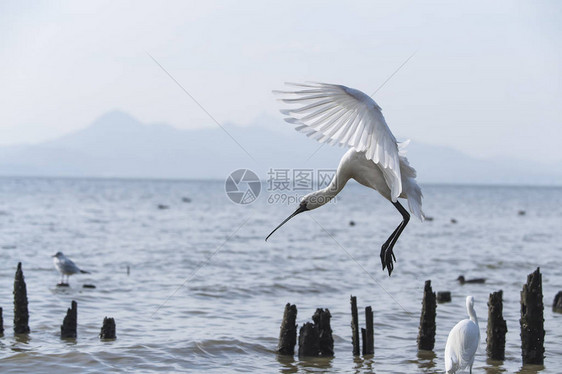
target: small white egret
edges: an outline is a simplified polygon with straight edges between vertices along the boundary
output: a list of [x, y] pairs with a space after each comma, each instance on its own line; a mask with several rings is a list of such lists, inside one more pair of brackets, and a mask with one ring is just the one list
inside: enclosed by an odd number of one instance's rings
[[466, 306], [469, 319], [465, 319], [457, 323], [450, 332], [446, 343], [445, 354], [445, 370], [447, 374], [453, 374], [465, 369], [468, 365], [471, 374], [475, 354], [479, 344], [480, 334], [477, 317], [474, 308], [474, 300], [472, 296], [467, 296], [466, 301]]
[[55, 268], [61, 273], [61, 280], [60, 284], [64, 284], [64, 276], [67, 275], [67, 284], [69, 280], [69, 276], [74, 274], [81, 273], [85, 273], [89, 274], [89, 272], [81, 269], [70, 259], [63, 254], [60, 250], [59, 252], [52, 256]]
[[380, 254], [383, 271], [386, 267], [390, 276], [394, 267], [392, 260], [396, 261], [393, 251], [396, 242], [409, 221], [411, 214], [398, 202], [398, 198], [407, 198], [409, 210], [423, 222], [424, 216], [422, 209], [422, 192], [416, 181], [416, 172], [406, 159], [404, 149], [408, 142], [398, 143], [387, 125], [380, 108], [372, 98], [360, 91], [341, 85], [318, 83], [307, 84], [288, 84], [299, 88], [295, 91], [274, 91], [274, 93], [282, 95], [281, 102], [300, 105], [294, 109], [280, 110], [287, 116], [286, 121], [297, 125], [296, 130], [320, 142], [327, 142], [332, 145], [347, 146], [351, 148], [343, 156], [333, 179], [327, 187], [304, 196], [298, 209], [271, 232], [266, 240], [278, 229], [289, 220], [301, 212], [318, 208], [333, 199], [344, 187], [348, 180], [352, 178], [362, 185], [374, 189], [393, 204], [403, 217], [402, 221], [382, 246]]

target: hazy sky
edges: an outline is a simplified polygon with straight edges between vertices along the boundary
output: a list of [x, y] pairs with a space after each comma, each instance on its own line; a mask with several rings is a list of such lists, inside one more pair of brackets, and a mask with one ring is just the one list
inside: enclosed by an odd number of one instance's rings
[[180, 128], [216, 126], [196, 104], [148, 57], [148, 51], [221, 123], [232, 122], [245, 125], [270, 116], [272, 125], [285, 126], [270, 90], [281, 88], [284, 81], [320, 81], [340, 83], [371, 93], [416, 50], [415, 56], [375, 95], [395, 135], [415, 141], [449, 146], [479, 157], [496, 156], [562, 162], [562, 2], [552, 1], [389, 2], [267, 1], [131, 2], [113, 1], [45, 2], [0, 1], [0, 145], [46, 140], [85, 127], [104, 112], [119, 108], [146, 122], [164, 122]]

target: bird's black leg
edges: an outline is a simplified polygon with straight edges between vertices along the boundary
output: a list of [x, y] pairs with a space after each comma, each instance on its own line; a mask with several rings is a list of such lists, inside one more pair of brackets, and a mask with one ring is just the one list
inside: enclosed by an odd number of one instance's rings
[[[380, 257], [381, 257], [382, 268], [383, 270], [386, 268], [387, 264], [386, 258], [387, 250], [389, 247], [401, 226], [405, 225], [403, 220], [399, 225], [393, 232], [381, 247]], [[390, 253], [392, 256], [394, 261], [396, 261], [395, 255], [394, 254], [391, 249]], [[392, 261], [388, 264], [390, 271], [389, 269], [390, 273], [392, 271], [390, 267], [393, 267]]]
[[383, 269], [388, 268], [389, 276], [391, 275], [393, 268], [393, 260], [396, 261], [393, 251], [394, 246], [399, 237], [409, 221], [410, 215], [404, 207], [397, 201], [393, 204], [401, 214], [403, 216], [403, 220], [394, 231], [387, 240], [382, 246], [380, 255]]
[[[380, 255], [383, 271], [386, 267], [385, 260], [385, 257], [386, 251], [392, 240], [396, 234], [402, 223], [393, 231], [393, 232], [381, 247]], [[394, 256], [394, 261], [396, 261], [395, 257]]]
[[382, 246], [381, 249], [380, 255], [382, 263], [383, 269], [384, 271], [385, 266], [384, 262], [384, 258], [385, 252], [387, 248], [396, 234], [399, 228], [402, 224], [402, 222], [393, 232], [385, 242]]

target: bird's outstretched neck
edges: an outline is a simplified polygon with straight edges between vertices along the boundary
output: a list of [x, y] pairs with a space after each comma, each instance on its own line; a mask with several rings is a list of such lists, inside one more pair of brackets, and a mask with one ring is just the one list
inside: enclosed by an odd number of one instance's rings
[[298, 209], [283, 221], [266, 237], [265, 241], [267, 241], [280, 227], [297, 215], [303, 212], [317, 208], [331, 201], [344, 187], [349, 177], [342, 176], [341, 168], [339, 168], [335, 176], [327, 187], [311, 193], [303, 197]]
[[344, 187], [350, 178], [350, 177], [343, 173], [341, 168], [339, 168], [328, 186], [324, 188], [317, 191], [313, 192], [306, 196], [303, 200], [307, 200], [307, 205], [310, 209], [314, 209], [319, 207], [333, 200], [333, 199]]

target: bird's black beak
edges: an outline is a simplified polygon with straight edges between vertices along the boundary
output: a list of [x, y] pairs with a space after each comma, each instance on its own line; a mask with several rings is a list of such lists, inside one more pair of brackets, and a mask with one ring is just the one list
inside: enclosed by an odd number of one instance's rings
[[288, 217], [280, 224], [266, 237], [265, 241], [267, 241], [272, 234], [276, 231], [288, 221], [292, 218], [298, 214], [308, 210], [305, 202], [301, 202], [300, 206], [299, 206], [295, 212]]

